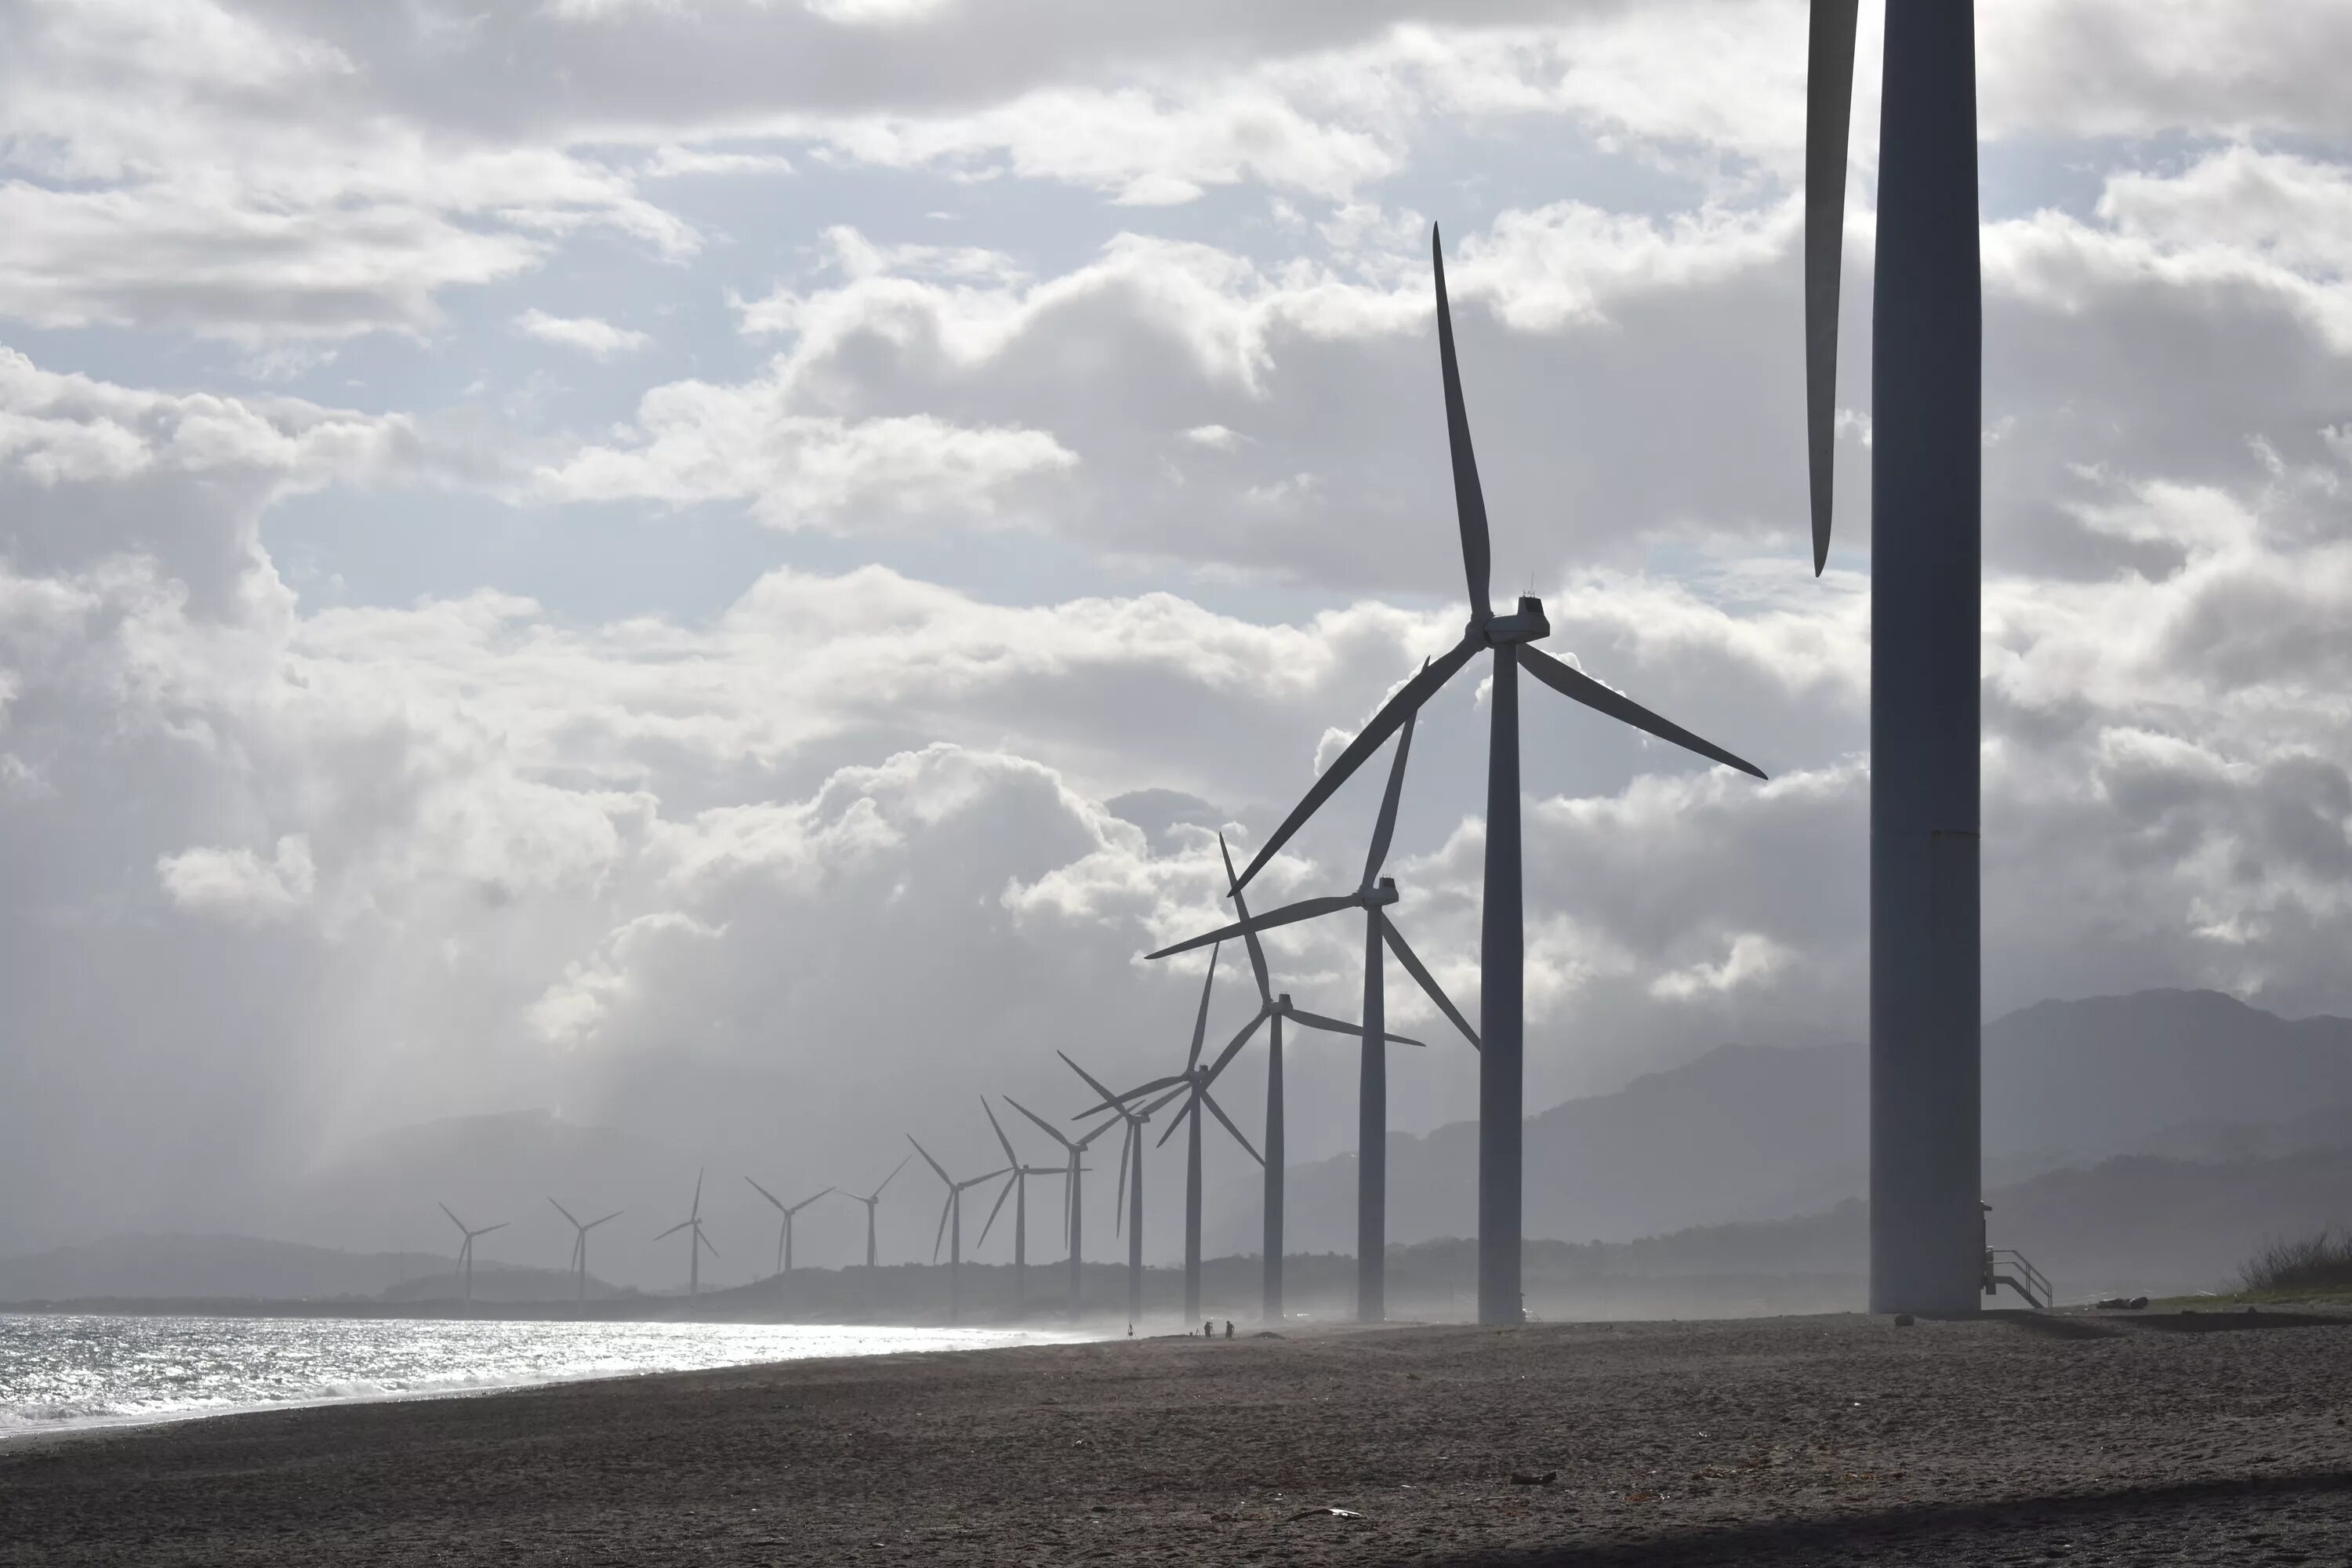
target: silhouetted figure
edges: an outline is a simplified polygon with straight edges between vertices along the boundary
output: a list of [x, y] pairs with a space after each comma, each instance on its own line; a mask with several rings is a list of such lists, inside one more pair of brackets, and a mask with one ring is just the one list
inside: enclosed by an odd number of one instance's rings
[[1223, 1337], [1230, 1342], [1234, 1336], [1234, 1324], [1229, 1320], [1225, 1321]]
[[1127, 1325], [1127, 1337], [1131, 1340], [1134, 1336], [1133, 1326], [1131, 1322]]
[[1212, 1320], [1203, 1321], [1202, 1332], [1202, 1338], [1214, 1338], [1214, 1323]]

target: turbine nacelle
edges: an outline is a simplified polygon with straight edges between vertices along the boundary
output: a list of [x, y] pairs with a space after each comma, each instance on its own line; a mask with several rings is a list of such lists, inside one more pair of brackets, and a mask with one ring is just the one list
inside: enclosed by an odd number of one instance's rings
[[1490, 616], [1472, 620], [1467, 629], [1469, 635], [1492, 647], [1537, 641], [1549, 636], [1551, 629], [1538, 596], [1528, 595], [1518, 597], [1517, 612], [1507, 616]]

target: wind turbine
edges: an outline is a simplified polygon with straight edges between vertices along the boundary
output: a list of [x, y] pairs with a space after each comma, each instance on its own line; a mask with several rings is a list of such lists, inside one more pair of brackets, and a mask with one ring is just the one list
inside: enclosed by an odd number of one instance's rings
[[1173, 1089], [1139, 1110], [1130, 1107], [1066, 1054], [1056, 1053], [1116, 1112], [1124, 1129], [1118, 1184], [1114, 1193], [1115, 1235], [1118, 1229], [1118, 1190], [1123, 1188], [1126, 1195], [1125, 1221], [1129, 1244], [1129, 1325], [1142, 1321], [1143, 1251], [1143, 1158], [1142, 1131], [1152, 1115], [1184, 1091]]
[[[1352, 893], [1307, 900], [1252, 918], [1243, 899], [1221, 834], [1220, 846], [1240, 921], [1148, 955], [1155, 959], [1244, 935], [1264, 994], [1266, 970], [1256, 933], [1269, 929], [1360, 907], [1366, 919], [1359, 1127], [1359, 1321], [1370, 1322], [1384, 1320], [1387, 1085], [1384, 1027], [1385, 994], [1384, 947], [1391, 949], [1412, 978], [1475, 1049], [1480, 1042], [1473, 1030], [1383, 910], [1399, 898], [1394, 880], [1381, 875], [1391, 842], [1416, 720], [1410, 714], [1400, 729], [1391, 770], [1360, 883]], [[1281, 1313], [1279, 1177], [1268, 1176], [1266, 1316], [1276, 1320]], [[1279, 1077], [1269, 1079], [1268, 1160], [1270, 1173], [1280, 1163]]]
[[1074, 1141], [1035, 1113], [1006, 1095], [1007, 1102], [1064, 1147], [1067, 1157], [1065, 1213], [1069, 1279], [1069, 1314], [1075, 1323], [1082, 1311], [1082, 1159], [1087, 1145], [1113, 1126], [1122, 1125], [1122, 1118], [1112, 1118]]
[[866, 1207], [866, 1267], [870, 1272], [877, 1265], [877, 1231], [876, 1217], [878, 1202], [883, 1192], [913, 1156], [904, 1157], [871, 1194], [862, 1195], [844, 1192], [841, 1195], [861, 1203]]
[[964, 1190], [980, 1185], [1007, 1173], [999, 1170], [959, 1183], [908, 1134], [908, 1141], [947, 1186], [947, 1195], [941, 1213], [940, 1233], [935, 1237], [934, 1263], [937, 1259], [941, 1237], [948, 1236], [950, 1218], [954, 1224], [950, 1254], [950, 1321], [960, 1321], [961, 1303], [960, 1273], [961, 1258], [961, 1200]]
[[583, 1223], [550, 1196], [549, 1201], [575, 1229], [575, 1239], [569, 1266], [575, 1274], [577, 1299], [583, 1301], [587, 1272], [586, 1253], [587, 1235], [589, 1231], [620, 1215], [623, 1211], [615, 1211], [592, 1222]]
[[1524, 1058], [1524, 942], [1517, 677], [1523, 668], [1552, 689], [1602, 714], [1760, 779], [1760, 769], [1662, 718], [1531, 645], [1550, 632], [1538, 598], [1523, 595], [1514, 614], [1497, 616], [1490, 605], [1491, 545], [1459, 376], [1438, 235], [1433, 227], [1433, 254], [1441, 367], [1457, 511], [1471, 616], [1462, 638], [1396, 690], [1307, 791], [1237, 879], [1245, 886], [1324, 802], [1398, 727], [1479, 653], [1491, 653], [1490, 721], [1481, 948], [1479, 1245], [1479, 1310], [1482, 1323], [1516, 1323], [1523, 1320], [1521, 1291]]
[[[1981, 560], [1981, 310], [1973, 0], [1908, 0], [1886, 6], [1884, 38], [1873, 336], [1870, 1048], [1871, 1306], [1876, 1311], [1974, 1311], [1981, 1281], [1979, 807]], [[1832, 528], [1837, 331], [1858, 0], [1813, 0], [1809, 45], [1805, 263], [1809, 459], [1814, 569], [1823, 569]]]
[[657, 1241], [682, 1230], [691, 1230], [692, 1236], [689, 1244], [689, 1298], [698, 1294], [698, 1266], [700, 1254], [706, 1247], [714, 1258], [718, 1257], [715, 1247], [708, 1242], [698, 1215], [699, 1199], [704, 1173], [698, 1169], [692, 1208], [688, 1218], [658, 1234], [654, 1239]]
[[747, 1175], [746, 1179], [762, 1197], [777, 1209], [782, 1216], [779, 1233], [777, 1271], [779, 1277], [791, 1271], [793, 1265], [793, 1237], [794, 1217], [799, 1211], [835, 1191], [831, 1186], [796, 1205], [787, 1205], [763, 1186]]
[[[1067, 1176], [1073, 1184], [1076, 1179], [1075, 1164], [1068, 1170], [1055, 1166], [1030, 1166], [1022, 1163], [983, 1096], [982, 1108], [1009, 1161], [1010, 1174], [982, 1228], [977, 1246], [982, 1244], [1008, 1194], [1015, 1196], [1014, 1254], [1016, 1311], [1025, 1312], [1025, 1183], [1028, 1176], [1053, 1177]], [[1065, 1213], [1066, 1230], [1071, 1195], [1066, 1192]]]
[[470, 1304], [472, 1299], [472, 1269], [475, 1239], [505, 1227], [509, 1222], [504, 1222], [486, 1227], [469, 1228], [445, 1205], [438, 1205], [442, 1211], [460, 1231], [464, 1238], [457, 1259], [457, 1268], [462, 1269], [464, 1283], [464, 1300]]

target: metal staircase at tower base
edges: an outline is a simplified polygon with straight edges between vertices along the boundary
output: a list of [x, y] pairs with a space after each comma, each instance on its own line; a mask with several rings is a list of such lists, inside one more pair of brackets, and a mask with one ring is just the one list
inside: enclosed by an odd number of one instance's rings
[[2055, 1299], [2051, 1281], [2015, 1248], [1987, 1248], [1984, 1252], [1981, 1289], [1986, 1297], [1994, 1296], [2000, 1287], [2007, 1286], [2037, 1310], [2049, 1310]]

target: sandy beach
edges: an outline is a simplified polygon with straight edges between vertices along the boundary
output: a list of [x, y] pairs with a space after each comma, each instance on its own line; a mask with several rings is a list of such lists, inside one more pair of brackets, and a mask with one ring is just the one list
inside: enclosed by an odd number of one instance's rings
[[2352, 1320], [2268, 1310], [1891, 1324], [1860, 1316], [1664, 1324], [1304, 1330], [1229, 1342], [1172, 1339], [836, 1361], [584, 1384], [472, 1397], [252, 1415], [0, 1447], [0, 1562], [10, 1563], [2343, 1563], [2352, 1546]]

